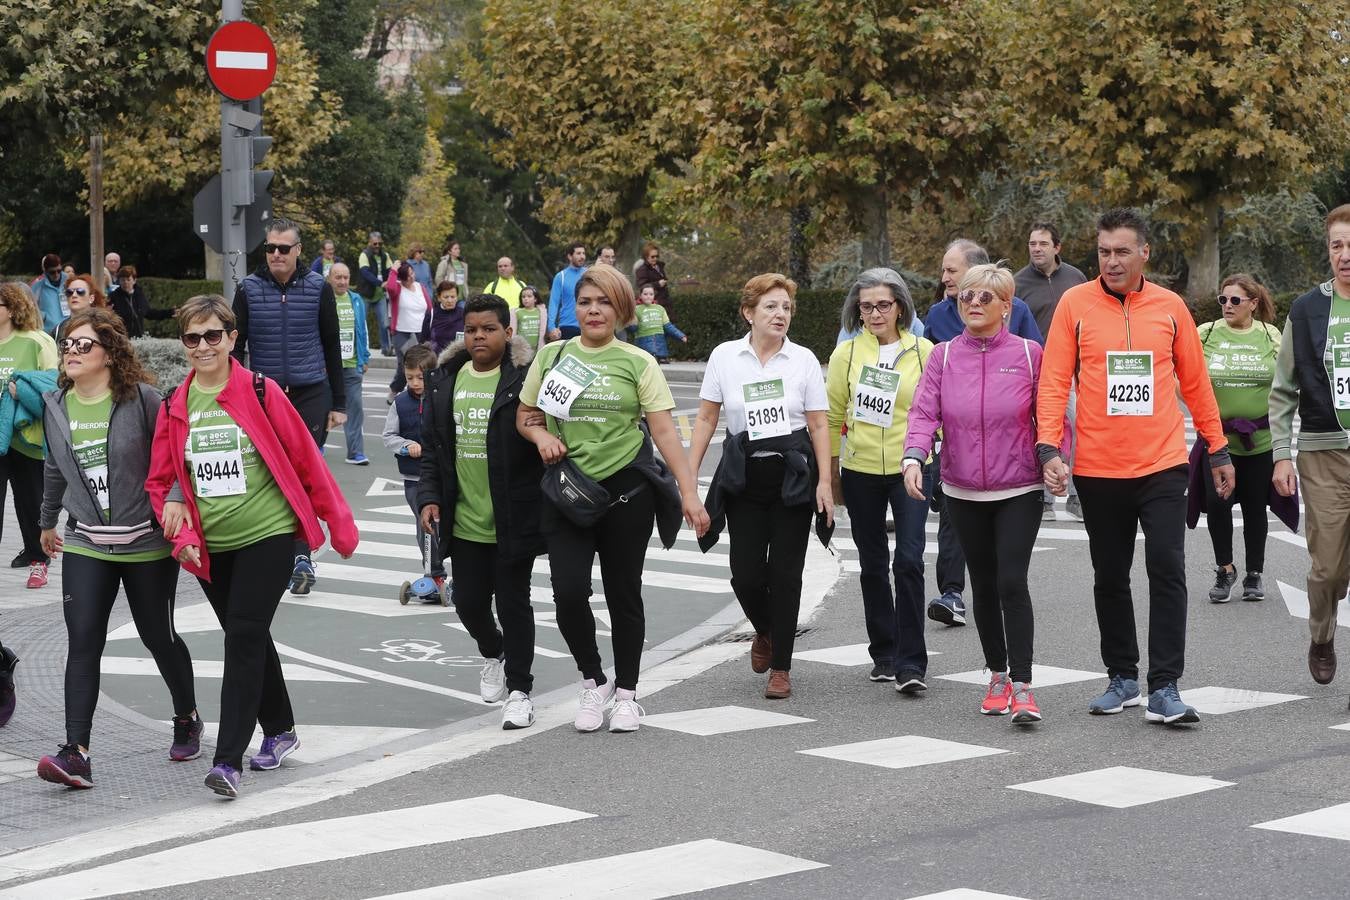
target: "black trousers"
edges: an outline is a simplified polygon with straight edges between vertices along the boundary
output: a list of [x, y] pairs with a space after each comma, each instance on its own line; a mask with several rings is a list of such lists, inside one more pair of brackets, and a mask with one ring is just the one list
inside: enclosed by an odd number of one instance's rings
[[938, 550], [935, 566], [935, 575], [939, 593], [963, 593], [965, 589], [966, 560], [959, 539], [947, 513], [946, 496], [940, 489], [941, 454], [937, 453], [930, 468], [934, 485], [934, 495], [939, 516], [938, 529]]
[[1267, 508], [1273, 473], [1273, 455], [1270, 450], [1264, 453], [1250, 456], [1231, 455], [1237, 479], [1232, 493], [1228, 499], [1219, 498], [1208, 470], [1204, 479], [1208, 514], [1207, 522], [1217, 565], [1222, 567], [1233, 563], [1233, 528], [1231, 511], [1236, 504], [1242, 511], [1245, 554], [1244, 563], [1247, 571], [1264, 572], [1265, 547], [1268, 533]]
[[1033, 614], [1028, 582], [1029, 567], [1042, 516], [1041, 491], [1036, 489], [1018, 496], [996, 501], [972, 501], [946, 496], [946, 510], [958, 535], [969, 569], [975, 620], [988, 669], [992, 672], [1007, 672], [1013, 681], [1031, 683], [1034, 629]]
[[294, 717], [278, 654], [270, 635], [270, 625], [292, 571], [292, 535], [284, 534], [269, 537], [236, 550], [210, 553], [211, 582], [201, 580], [202, 586], [224, 631], [224, 663], [219, 732], [213, 765], [228, 764], [241, 771], [243, 754], [251, 739], [255, 722], [261, 725], [265, 735], [272, 736], [294, 729]]
[[48, 558], [41, 548], [40, 531], [38, 524], [44, 475], [44, 460], [28, 458], [14, 449], [5, 454], [0, 454], [0, 510], [2, 510], [7, 489], [12, 489], [15, 512], [23, 545], [23, 554], [28, 562], [47, 562]]
[[[496, 544], [478, 543], [452, 536], [450, 550], [455, 577], [454, 588], [454, 605], [461, 622], [475, 641], [482, 656], [491, 659], [504, 658], [507, 690], [531, 693], [533, 684], [532, 667], [534, 656], [535, 626], [530, 598], [533, 557], [512, 561], [501, 560]], [[494, 594], [500, 628], [492, 615]]]
[[743, 610], [757, 633], [771, 636], [773, 649], [771, 667], [776, 670], [790, 671], [800, 606], [804, 560], [811, 529], [813, 507], [809, 504], [786, 507], [781, 499], [785, 465], [782, 456], [768, 457], [752, 457], [747, 460], [747, 484], [743, 493], [726, 497], [727, 530], [730, 542], [729, 558], [732, 588]]
[[[636, 691], [645, 636], [645, 616], [642, 595], [642, 575], [647, 548], [656, 521], [653, 490], [646, 487], [625, 503], [615, 503], [597, 525], [584, 529], [566, 520], [548, 500], [543, 501], [540, 526], [546, 537], [558, 627], [584, 677], [602, 683], [605, 678], [596, 639], [596, 626], [589, 602], [592, 592], [592, 563], [598, 555], [607, 609], [610, 615], [616, 687]], [[624, 469], [600, 482], [614, 498], [645, 484], [645, 476], [631, 469]]]
[[175, 631], [173, 619], [179, 563], [171, 558], [147, 562], [112, 562], [66, 551], [62, 568], [63, 609], [69, 644], [65, 672], [65, 712], [66, 744], [88, 747], [100, 684], [101, 657], [106, 643], [109, 618], [120, 587], [124, 590], [137, 632], [153, 659], [170, 692], [174, 716], [189, 716], [196, 708], [192, 663], [188, 647]]
[[1149, 594], [1149, 653], [1148, 688], [1150, 692], [1181, 677], [1184, 668], [1187, 595], [1184, 552], [1187, 469], [1185, 465], [1141, 477], [1124, 479], [1075, 476], [1094, 570], [1094, 597], [1100, 633], [1102, 658], [1109, 674], [1138, 679], [1139, 652], [1130, 579], [1138, 527], [1143, 527]]

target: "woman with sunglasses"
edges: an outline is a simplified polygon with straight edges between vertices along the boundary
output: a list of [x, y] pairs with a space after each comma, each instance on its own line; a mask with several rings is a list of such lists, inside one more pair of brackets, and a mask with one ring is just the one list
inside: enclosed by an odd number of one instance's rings
[[43, 321], [33, 296], [21, 283], [0, 282], [0, 387], [7, 395], [0, 404], [0, 504], [2, 508], [7, 489], [12, 489], [15, 511], [23, 546], [9, 565], [13, 568], [29, 567], [28, 588], [40, 588], [46, 585], [48, 559], [40, 544], [39, 512], [42, 494], [44, 449], [41, 394], [56, 387], [58, 354], [55, 342], [43, 328]]
[[262, 726], [264, 741], [249, 763], [252, 770], [273, 770], [300, 745], [277, 651], [270, 636], [270, 624], [292, 574], [293, 542], [298, 532], [315, 549], [326, 541], [319, 520], [327, 522], [334, 547], [345, 559], [355, 551], [358, 536], [353, 517], [305, 424], [274, 381], [252, 373], [230, 358], [238, 335], [233, 310], [222, 296], [191, 297], [178, 311], [181, 336], [192, 372], [167, 400], [157, 423], [146, 487], [177, 560], [200, 581], [226, 635], [220, 726], [213, 766], [204, 783], [219, 795], [238, 797], [243, 758], [256, 722]]
[[[1210, 601], [1223, 604], [1230, 600], [1237, 580], [1234, 562], [1232, 509], [1235, 504], [1242, 508], [1245, 574], [1241, 588], [1243, 601], [1259, 601], [1265, 599], [1262, 576], [1268, 528], [1266, 508], [1270, 499], [1274, 466], [1269, 417], [1269, 401], [1282, 334], [1273, 324], [1275, 309], [1267, 289], [1249, 275], [1237, 273], [1223, 280], [1218, 299], [1223, 318], [1200, 325], [1199, 332], [1211, 381], [1236, 474], [1235, 488], [1229, 498], [1219, 498], [1209, 475], [1208, 454], [1192, 452], [1192, 466], [1204, 468], [1192, 482], [1203, 482], [1204, 507], [1215, 558], [1215, 581], [1209, 592]], [[1188, 525], [1198, 521], [1200, 490], [1192, 490], [1194, 512], [1188, 518]], [[1203, 440], [1197, 440], [1196, 448], [1203, 447]]]
[[[66, 305], [71, 316], [90, 308], [108, 308], [108, 302], [92, 275], [82, 273], [68, 280], [63, 290]], [[57, 341], [64, 337], [68, 329], [69, 318], [58, 328]]]
[[[168, 757], [177, 762], [198, 757], [202, 724], [197, 716], [191, 659], [186, 645], [174, 628], [174, 605], [179, 568], [155, 518], [145, 488], [155, 424], [161, 405], [160, 395], [149, 383], [119, 317], [112, 310], [88, 309], [72, 315], [60, 346], [63, 360], [58, 390], [45, 395], [47, 453], [41, 518], [43, 550], [50, 556], [65, 552], [62, 573], [63, 610], [69, 642], [65, 673], [66, 739], [56, 754], [41, 759], [37, 774], [46, 781], [77, 788], [93, 787], [89, 756], [90, 732], [99, 691], [100, 665], [110, 615], [120, 588], [124, 592], [139, 636], [154, 659], [172, 698], [174, 735]], [[61, 510], [66, 512], [64, 535], [56, 531]]]
[[[828, 422], [835, 503], [842, 501], [849, 514], [852, 538], [858, 550], [865, 621], [873, 664], [869, 678], [877, 683], [894, 682], [896, 691], [911, 696], [925, 691], [927, 656], [924, 634], [924, 531], [928, 505], [906, 494], [901, 473], [905, 430], [916, 387], [933, 350], [932, 342], [913, 335], [914, 305], [907, 285], [895, 270], [879, 267], [863, 271], [848, 293], [841, 314], [841, 326], [861, 329], [856, 336], [838, 345], [831, 356], [826, 380], [829, 405]], [[886, 530], [886, 513], [889, 508], [895, 524], [896, 548], [892, 558]], [[848, 429], [841, 456], [841, 428]]]
[[1027, 574], [1042, 515], [1042, 471], [1035, 452], [1035, 401], [1042, 351], [1040, 344], [1011, 333], [1008, 328], [1015, 287], [1013, 273], [1001, 265], [983, 264], [971, 267], [959, 281], [955, 301], [965, 327], [961, 334], [937, 347], [920, 382], [909, 417], [903, 465], [906, 492], [917, 502], [926, 498], [921, 467], [930, 454], [936, 433], [942, 431], [942, 476], [948, 511], [969, 568], [977, 629], [991, 679], [980, 710], [985, 715], [1011, 714], [1011, 723], [1022, 725], [1040, 721], [1042, 717], [1031, 690], [1033, 619]]

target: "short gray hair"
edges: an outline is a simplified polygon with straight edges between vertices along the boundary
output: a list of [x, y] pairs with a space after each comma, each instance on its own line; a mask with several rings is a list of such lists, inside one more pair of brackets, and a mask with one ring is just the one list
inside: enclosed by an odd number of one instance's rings
[[897, 271], [886, 267], [875, 267], [863, 271], [849, 290], [841, 310], [841, 326], [847, 333], [859, 328], [862, 322], [859, 307], [859, 296], [862, 289], [881, 286], [887, 287], [895, 300], [901, 305], [896, 324], [907, 330], [911, 328], [914, 318], [914, 303], [908, 287]]
[[270, 221], [267, 227], [267, 234], [274, 234], [289, 231], [293, 232], [296, 236], [296, 242], [302, 245], [302, 234], [300, 226], [290, 219], [283, 217], [274, 217]]
[[954, 249], [960, 249], [968, 266], [987, 264], [991, 262], [987, 250], [974, 241], [966, 238], [958, 238], [947, 245], [944, 254]]

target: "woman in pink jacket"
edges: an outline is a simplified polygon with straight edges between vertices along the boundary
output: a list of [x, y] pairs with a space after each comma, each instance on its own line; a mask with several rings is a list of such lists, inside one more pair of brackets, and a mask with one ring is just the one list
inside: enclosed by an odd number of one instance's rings
[[1013, 724], [1030, 724], [1042, 719], [1031, 690], [1033, 631], [1033, 616], [1028, 584], [1029, 563], [1040, 524], [1042, 474], [1035, 450], [1035, 397], [1042, 352], [1040, 345], [1010, 333], [1007, 327], [1014, 291], [1014, 277], [1005, 267], [987, 264], [972, 266], [958, 284], [957, 305], [966, 327], [960, 335], [934, 349], [917, 389], [909, 417], [904, 464], [905, 488], [914, 499], [923, 499], [921, 464], [931, 453], [935, 432], [943, 432], [942, 471], [947, 504], [970, 572], [977, 629], [991, 678], [980, 712], [989, 716], [1010, 713]]
[[390, 324], [396, 356], [395, 374], [390, 385], [389, 403], [406, 386], [402, 356], [409, 347], [430, 340], [430, 330], [433, 314], [433, 300], [425, 287], [416, 280], [416, 274], [409, 262], [403, 262], [389, 272], [385, 287], [389, 300]]
[[253, 770], [273, 770], [299, 746], [294, 717], [269, 626], [292, 573], [293, 541], [298, 532], [315, 549], [326, 541], [319, 519], [328, 523], [334, 547], [345, 559], [353, 553], [359, 539], [353, 516], [300, 417], [273, 381], [251, 372], [229, 358], [237, 336], [233, 312], [224, 297], [210, 295], [191, 298], [178, 311], [179, 328], [192, 370], [183, 385], [170, 394], [157, 421], [146, 488], [176, 559], [199, 579], [226, 635], [219, 732], [213, 766], [204, 783], [219, 795], [238, 797], [243, 755], [257, 721], [265, 734], [260, 751], [249, 759]]

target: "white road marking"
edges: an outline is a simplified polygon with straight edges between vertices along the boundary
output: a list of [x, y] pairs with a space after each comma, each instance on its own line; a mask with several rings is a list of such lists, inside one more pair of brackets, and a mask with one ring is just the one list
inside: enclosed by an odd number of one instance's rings
[[[401, 480], [396, 480], [380, 476], [376, 476], [365, 494], [366, 497], [373, 497], [392, 496], [405, 497], [404, 486]], [[407, 512], [411, 515], [411, 509]]]
[[455, 698], [481, 706], [483, 702], [479, 695], [410, 679], [326, 658], [290, 647], [280, 643], [275, 643], [276, 649], [279, 655], [299, 659], [339, 671], [360, 676], [369, 680], [380, 681]]
[[1182, 690], [1180, 695], [1183, 702], [1194, 707], [1200, 713], [1219, 715], [1264, 707], [1297, 700], [1309, 699], [1305, 696], [1281, 693], [1255, 691], [1212, 686]]
[[[104, 656], [101, 662], [102, 675], [147, 676], [161, 677], [155, 662], [152, 658], [136, 657]], [[303, 665], [287, 663], [283, 665], [283, 675], [287, 681], [343, 683], [360, 684], [359, 680]], [[217, 679], [223, 678], [223, 661], [194, 658], [192, 662], [193, 677]]]
[[759, 709], [730, 705], [644, 716], [643, 725], [701, 736], [705, 736], [812, 722], [816, 720]]
[[823, 868], [826, 864], [717, 840], [701, 840], [587, 860], [378, 897], [374, 900], [492, 900], [499, 897], [515, 900], [545, 900], [573, 893], [565, 886], [573, 886], [589, 900], [656, 900]]
[[[1308, 619], [1310, 614], [1308, 596], [1305, 591], [1292, 586], [1278, 579], [1276, 583], [1289, 614], [1295, 618]], [[1350, 627], [1350, 600], [1342, 599], [1337, 608], [1337, 624], [1341, 627]]]
[[1267, 830], [1277, 831], [1350, 841], [1350, 802], [1337, 805], [1267, 822], [1256, 824], [1251, 827]]
[[468, 799], [245, 831], [24, 885], [5, 892], [10, 900], [59, 897], [76, 900], [190, 884], [372, 854], [507, 833], [592, 818], [591, 814], [502, 795], [490, 795]]
[[1010, 752], [1002, 749], [956, 742], [914, 735], [895, 737], [799, 751], [802, 754], [893, 769], [899, 769], [1004, 754]]
[[1043, 794], [1090, 804], [1119, 809], [1181, 797], [1229, 786], [1235, 783], [1199, 776], [1190, 776], [1131, 767], [1115, 766], [1071, 775], [1008, 786], [1012, 789]]
[[[177, 607], [174, 612], [174, 626], [176, 631], [181, 634], [216, 631], [221, 631], [220, 626], [213, 609], [209, 603], [203, 602], [187, 606]], [[108, 635], [108, 640], [139, 639], [134, 622], [129, 621], [111, 630]]]
[[[406, 607], [398, 602], [398, 589], [403, 579], [412, 580], [411, 573], [405, 576], [395, 572], [388, 572], [383, 583], [388, 587], [389, 594], [384, 597], [353, 595], [324, 591], [312, 591], [307, 595], [295, 596], [288, 592], [282, 595], [282, 602], [289, 607], [309, 608], [319, 610], [334, 610], [389, 618], [440, 614], [445, 615], [446, 609], [438, 604], [409, 603]], [[319, 571], [321, 577], [328, 564], [323, 564]]]
[[[1032, 664], [1032, 687], [1044, 687], [1092, 680], [1105, 679], [1106, 675], [1100, 672], [1056, 667], [1047, 665]], [[939, 679], [981, 686], [988, 685], [991, 674], [985, 669], [953, 674], [935, 676]]]
[[[570, 653], [562, 653], [537, 645], [534, 649], [536, 656], [552, 659], [565, 659], [570, 658]], [[468, 630], [462, 623], [456, 622], [447, 622], [446, 625], [462, 632], [468, 635]]]

